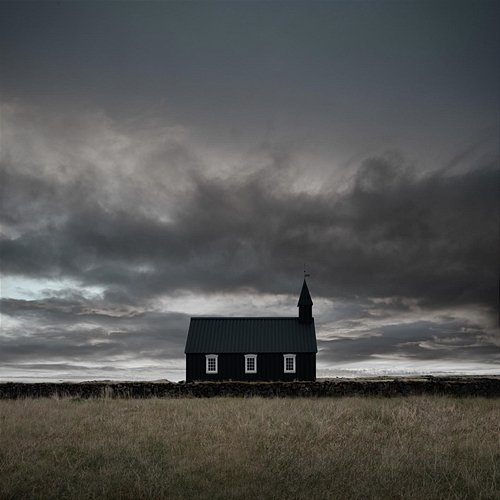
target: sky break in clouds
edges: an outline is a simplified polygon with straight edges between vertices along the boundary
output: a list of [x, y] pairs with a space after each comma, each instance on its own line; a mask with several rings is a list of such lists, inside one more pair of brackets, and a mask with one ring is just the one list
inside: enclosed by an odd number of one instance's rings
[[304, 261], [308, 265], [319, 344], [318, 375], [393, 373], [500, 373], [500, 338], [498, 318], [499, 236], [499, 33], [500, 10], [495, 2], [264, 2], [4, 3], [0, 5], [1, 124], [0, 161], [1, 297], [0, 378], [18, 378], [185, 378], [183, 349], [191, 315], [295, 315]]

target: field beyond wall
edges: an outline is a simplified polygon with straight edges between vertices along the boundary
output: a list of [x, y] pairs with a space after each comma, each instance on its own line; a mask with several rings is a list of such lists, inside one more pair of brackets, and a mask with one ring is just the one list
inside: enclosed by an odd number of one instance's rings
[[0, 400], [0, 498], [202, 498], [283, 499], [364, 498], [454, 498], [489, 499], [500, 498], [500, 399], [460, 398], [429, 396], [413, 396], [404, 398], [253, 398], [107, 399], [53, 398]]

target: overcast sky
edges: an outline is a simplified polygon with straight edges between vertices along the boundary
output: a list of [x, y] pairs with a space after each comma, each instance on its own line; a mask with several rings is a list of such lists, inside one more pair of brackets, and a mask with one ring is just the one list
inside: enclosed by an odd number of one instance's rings
[[295, 316], [306, 262], [319, 343], [318, 376], [393, 373], [500, 373], [499, 286], [499, 165], [500, 5], [497, 1], [454, 1], [235, 2], [0, 2], [0, 75], [1, 295], [0, 378], [109, 379], [184, 379], [184, 344], [191, 315]]

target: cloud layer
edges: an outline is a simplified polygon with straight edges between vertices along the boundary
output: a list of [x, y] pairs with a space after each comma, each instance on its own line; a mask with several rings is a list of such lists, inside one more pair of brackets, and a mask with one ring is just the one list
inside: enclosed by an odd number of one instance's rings
[[[428, 307], [476, 303], [491, 306], [496, 304], [498, 184], [499, 179], [495, 157], [475, 158], [465, 171], [438, 169], [422, 176], [395, 152], [364, 160], [337, 189], [338, 176], [332, 164], [332, 179], [311, 193], [308, 183], [308, 169], [294, 162], [294, 157], [268, 149], [263, 165], [249, 165], [247, 172], [237, 165], [237, 176], [203, 164], [197, 147], [181, 136], [152, 136], [144, 146], [142, 133], [137, 137], [118, 133], [110, 123], [96, 121], [86, 129], [74, 124], [73, 136], [60, 139], [57, 127], [40, 149], [52, 158], [27, 157], [23, 146], [41, 140], [37, 130], [29, 136], [20, 123], [16, 148], [7, 148], [2, 165], [2, 226], [7, 237], [3, 241], [4, 271], [34, 278], [72, 277], [87, 285], [101, 285], [139, 298], [193, 287], [210, 292], [248, 288], [269, 292], [287, 293], [305, 261], [313, 272], [318, 293], [334, 297], [371, 296], [376, 297], [401, 296], [425, 301]], [[70, 146], [79, 140], [81, 152]], [[86, 152], [93, 151], [94, 161], [90, 161]]]
[[[2, 269], [7, 276], [35, 280], [70, 280], [82, 290], [100, 290], [90, 299], [73, 287], [43, 291], [43, 297], [2, 298], [2, 314], [13, 319], [12, 329], [4, 329], [3, 361], [9, 363], [39, 357], [46, 361], [106, 359], [134, 355], [156, 358], [180, 358], [189, 316], [198, 311], [169, 311], [169, 298], [189, 293], [213, 297], [218, 294], [286, 294], [292, 305], [304, 261], [313, 275], [311, 288], [317, 298], [324, 298], [323, 317], [318, 317], [323, 360], [335, 363], [393, 354], [426, 360], [443, 357], [493, 360], [499, 355], [494, 333], [498, 282], [498, 172], [493, 154], [465, 154], [453, 163], [422, 173], [395, 151], [364, 159], [347, 173], [334, 165], [323, 171], [320, 188], [307, 180], [319, 174], [301, 164], [300, 154], [282, 144], [263, 144], [232, 165], [220, 166], [203, 158], [203, 148], [183, 128], [148, 124], [134, 131], [122, 130], [102, 113], [53, 123], [10, 104], [4, 127], [8, 138], [1, 162], [2, 202]], [[459, 314], [459, 310], [482, 311], [477, 319]], [[331, 331], [354, 331], [350, 339], [331, 335]], [[343, 319], [342, 304], [350, 304]]]

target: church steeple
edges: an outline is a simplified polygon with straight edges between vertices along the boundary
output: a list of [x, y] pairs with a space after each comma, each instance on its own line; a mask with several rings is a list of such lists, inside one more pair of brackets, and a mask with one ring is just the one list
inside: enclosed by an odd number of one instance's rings
[[305, 278], [304, 280], [299, 300], [297, 305], [299, 308], [299, 322], [304, 323], [308, 323], [312, 322], [312, 307], [313, 303]]

